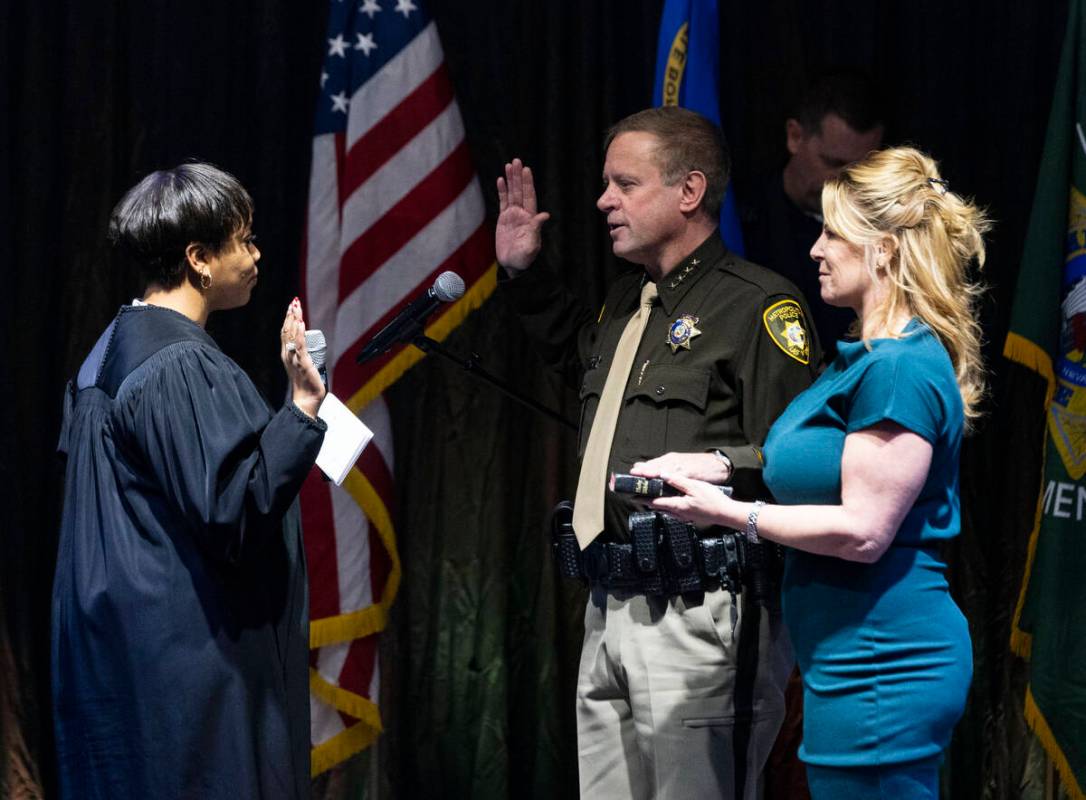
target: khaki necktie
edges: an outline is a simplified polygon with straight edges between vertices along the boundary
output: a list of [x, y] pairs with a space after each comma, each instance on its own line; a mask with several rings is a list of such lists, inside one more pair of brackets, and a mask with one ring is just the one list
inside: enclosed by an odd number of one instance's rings
[[604, 498], [610, 452], [625, 390], [642, 335], [649, 319], [652, 305], [657, 296], [657, 285], [650, 281], [642, 289], [640, 307], [627, 323], [619, 340], [596, 411], [582, 462], [574, 505], [573, 525], [578, 543], [582, 550], [597, 537], [603, 529], [604, 517]]

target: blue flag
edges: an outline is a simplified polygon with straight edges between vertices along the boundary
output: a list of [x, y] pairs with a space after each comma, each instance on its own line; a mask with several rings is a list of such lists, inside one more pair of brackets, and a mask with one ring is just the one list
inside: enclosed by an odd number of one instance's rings
[[[659, 30], [654, 106], [678, 105], [701, 114], [717, 124], [721, 124], [718, 78], [719, 72], [719, 21], [717, 0], [666, 0]], [[730, 183], [721, 208], [720, 232], [728, 248], [742, 255], [744, 250], [734, 195]]]

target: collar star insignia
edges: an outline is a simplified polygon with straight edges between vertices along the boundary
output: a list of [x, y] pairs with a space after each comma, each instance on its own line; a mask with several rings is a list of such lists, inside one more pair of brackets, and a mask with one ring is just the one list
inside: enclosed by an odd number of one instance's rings
[[682, 315], [671, 324], [668, 333], [668, 342], [674, 354], [681, 348], [691, 350], [690, 340], [702, 333], [696, 326], [699, 321], [699, 317], [691, 315]]
[[695, 258], [687, 265], [681, 271], [669, 284], [669, 289], [675, 289], [695, 268], [701, 262]]

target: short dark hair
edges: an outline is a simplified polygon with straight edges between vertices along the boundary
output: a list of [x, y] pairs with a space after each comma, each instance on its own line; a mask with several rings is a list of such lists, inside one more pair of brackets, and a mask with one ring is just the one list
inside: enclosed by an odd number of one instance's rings
[[822, 120], [830, 113], [837, 115], [855, 131], [863, 133], [871, 130], [884, 121], [882, 103], [876, 86], [869, 76], [856, 70], [837, 69], [820, 73], [808, 83], [794, 116], [808, 133], [821, 133]]
[[720, 128], [704, 116], [678, 106], [665, 106], [643, 110], [626, 117], [615, 124], [607, 131], [604, 142], [604, 153], [619, 133], [640, 132], [653, 134], [660, 142], [657, 152], [657, 159], [664, 184], [671, 185], [683, 179], [691, 171], [700, 171], [706, 176], [707, 184], [702, 206], [711, 218], [718, 218], [730, 174], [730, 156], [727, 144]]
[[125, 194], [113, 210], [109, 224], [108, 237], [111, 244], [136, 266], [146, 281], [169, 289], [180, 285], [185, 277], [186, 249], [193, 242], [203, 245], [213, 254], [221, 252], [235, 234], [252, 222], [253, 204], [250, 195], [234, 176], [208, 163], [192, 162], [149, 174]]

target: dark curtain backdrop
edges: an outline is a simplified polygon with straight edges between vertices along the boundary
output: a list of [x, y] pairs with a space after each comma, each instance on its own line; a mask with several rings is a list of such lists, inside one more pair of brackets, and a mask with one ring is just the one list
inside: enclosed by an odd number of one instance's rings
[[[276, 332], [282, 309], [296, 291], [311, 130], [326, 11], [319, 3], [117, 1], [111, 3], [4, 4], [0, 10], [0, 224], [9, 286], [0, 349], [9, 414], [0, 438], [0, 479], [5, 491], [0, 588], [0, 652], [9, 649], [0, 697], [0, 743], [18, 729], [49, 793], [54, 785], [48, 693], [48, 613], [60, 490], [55, 448], [62, 386], [120, 303], [139, 292], [132, 275], [118, 269], [103, 244], [107, 214], [124, 190], [148, 171], [196, 156], [234, 171], [255, 195], [262, 283], [247, 308], [213, 317], [209, 330], [272, 398], [282, 396]], [[963, 455], [965, 530], [950, 551], [954, 589], [970, 620], [978, 665], [970, 704], [949, 757], [946, 780], [953, 798], [1037, 796], [1037, 756], [1020, 714], [1025, 667], [1008, 655], [1007, 642], [1037, 487], [1041, 414], [1024, 399], [1037, 387], [1030, 376], [1011, 372], [1000, 358], [1068, 4], [921, 0], [908, 4], [767, 1], [722, 4], [722, 96], [740, 196], [783, 161], [783, 119], [803, 79], [823, 64], [863, 66], [881, 80], [889, 113], [888, 142], [914, 142], [941, 160], [953, 187], [987, 205], [996, 221], [985, 276], [992, 289], [983, 310], [993, 374], [991, 412]], [[389, 797], [569, 796], [575, 789], [573, 693], [584, 594], [555, 580], [544, 525], [549, 506], [574, 492], [573, 435], [468, 379], [456, 368], [429, 358], [392, 388], [403, 583], [382, 648], [384, 735], [376, 754], [317, 782], [314, 796], [343, 797], [376, 785]], [[518, 154], [534, 167], [548, 222], [544, 259], [593, 306], [619, 270], [593, 202], [598, 192], [603, 128], [649, 103], [660, 0], [549, 3], [431, 0], [491, 215], [495, 214], [493, 180], [505, 160]], [[543, 370], [508, 309], [495, 297], [450, 337], [451, 349], [481, 354], [484, 366], [575, 420], [577, 397]], [[6, 748], [0, 754], [1, 777], [11, 762]]]

